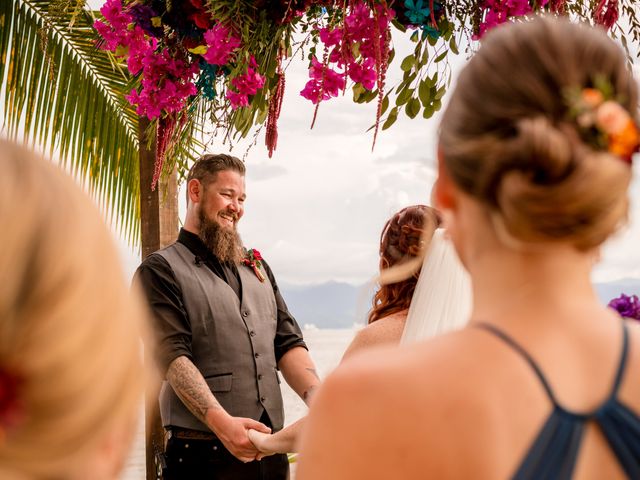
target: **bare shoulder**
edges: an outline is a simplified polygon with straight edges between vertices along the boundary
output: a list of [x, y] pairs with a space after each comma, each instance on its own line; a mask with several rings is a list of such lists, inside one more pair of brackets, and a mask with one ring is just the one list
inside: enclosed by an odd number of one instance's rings
[[366, 326], [357, 332], [352, 341], [345, 351], [344, 358], [351, 357], [355, 352], [359, 352], [364, 349], [385, 345], [397, 345], [400, 341], [406, 321], [407, 312], [406, 310], [380, 319]]
[[[300, 466], [304, 478], [388, 478], [391, 471], [396, 478], [447, 477], [456, 461], [447, 457], [448, 452], [456, 452], [468, 438], [468, 422], [471, 417], [483, 417], [477, 413], [485, 406], [481, 395], [476, 395], [488, 369], [478, 367], [477, 355], [482, 355], [486, 338], [478, 331], [464, 330], [399, 349], [378, 347], [351, 357], [333, 373], [322, 386], [312, 408], [303, 443], [303, 455], [315, 469], [322, 465], [319, 476], [304, 476], [308, 471], [303, 461]], [[374, 454], [384, 445], [389, 445], [391, 438], [394, 451], [398, 449], [405, 460], [399, 467], [396, 454], [380, 455], [373, 460], [366, 452]]]

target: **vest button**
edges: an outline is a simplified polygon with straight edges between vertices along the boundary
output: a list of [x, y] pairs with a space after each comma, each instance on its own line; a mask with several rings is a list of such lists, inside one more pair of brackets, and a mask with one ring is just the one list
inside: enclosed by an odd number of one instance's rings
[[257, 378], [259, 379], [257, 380], [261, 380], [263, 377], [263, 375], [262, 374], [258, 374]]
[[245, 311], [241, 314], [245, 317], [247, 317], [249, 314], [249, 312], [247, 311]]
[[252, 330], [248, 333], [252, 336], [252, 337], [256, 335], [256, 332]]
[[264, 396], [261, 396], [260, 399], [263, 403], [266, 399]]
[[256, 358], [258, 358], [260, 356], [259, 353], [255, 353], [254, 356]]

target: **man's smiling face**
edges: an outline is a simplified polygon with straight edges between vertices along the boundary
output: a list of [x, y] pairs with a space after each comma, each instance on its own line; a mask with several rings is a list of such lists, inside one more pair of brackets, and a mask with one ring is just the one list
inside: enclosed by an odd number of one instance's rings
[[224, 229], [236, 229], [237, 223], [244, 213], [244, 202], [246, 197], [244, 176], [233, 170], [225, 170], [217, 173], [215, 180], [206, 185], [202, 194], [202, 198], [200, 206], [202, 217], [215, 222]]

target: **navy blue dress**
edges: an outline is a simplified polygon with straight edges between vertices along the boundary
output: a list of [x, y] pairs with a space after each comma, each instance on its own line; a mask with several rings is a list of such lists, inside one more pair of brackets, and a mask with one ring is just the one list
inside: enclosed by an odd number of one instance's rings
[[623, 346], [620, 360], [612, 390], [605, 402], [594, 411], [586, 414], [572, 412], [562, 407], [557, 401], [554, 394], [540, 368], [527, 352], [511, 338], [493, 325], [483, 323], [476, 326], [493, 334], [505, 342], [523, 357], [530, 365], [541, 382], [553, 406], [553, 409], [512, 479], [518, 480], [541, 479], [571, 479], [586, 424], [592, 421], [596, 423], [604, 434], [613, 452], [630, 479], [640, 479], [640, 416], [617, 399], [618, 390], [623, 378], [627, 360], [629, 343], [627, 326], [623, 320]]

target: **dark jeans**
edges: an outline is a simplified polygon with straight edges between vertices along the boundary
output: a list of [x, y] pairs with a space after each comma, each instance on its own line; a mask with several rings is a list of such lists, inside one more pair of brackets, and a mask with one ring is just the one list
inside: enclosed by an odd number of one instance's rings
[[164, 480], [285, 480], [289, 478], [289, 467], [287, 455], [275, 455], [267, 457], [259, 461], [244, 463], [233, 456], [222, 444], [219, 440], [188, 440], [173, 437], [168, 440], [166, 451], [167, 468], [165, 473]]

